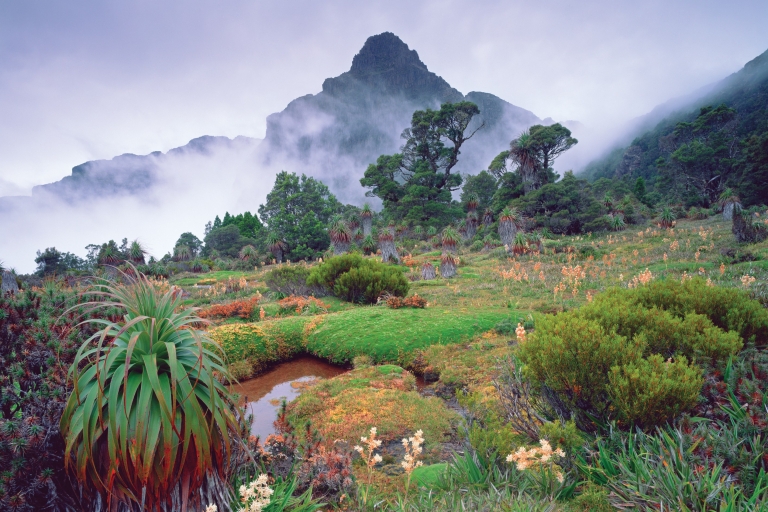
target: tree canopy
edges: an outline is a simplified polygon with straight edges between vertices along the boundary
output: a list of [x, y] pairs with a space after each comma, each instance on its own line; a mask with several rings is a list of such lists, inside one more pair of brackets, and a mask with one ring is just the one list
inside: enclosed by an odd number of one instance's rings
[[399, 153], [392, 155], [381, 155], [374, 164], [369, 165], [360, 183], [369, 190], [365, 195], [378, 197], [383, 201], [385, 212], [394, 219], [416, 224], [431, 225], [444, 225], [461, 214], [460, 206], [453, 203], [451, 193], [462, 185], [462, 177], [451, 172], [457, 163], [462, 145], [474, 135], [482, 126], [467, 134], [467, 129], [473, 117], [479, 113], [479, 108], [472, 102], [444, 103], [439, 110], [426, 109], [414, 112], [410, 127], [403, 131], [401, 137], [405, 141]]
[[[510, 143], [510, 149], [502, 152], [496, 156], [489, 166], [489, 171], [500, 179], [508, 172], [517, 172], [521, 177], [525, 193], [538, 189], [543, 185], [555, 181], [556, 176], [552, 168], [553, 162], [563, 153], [578, 143], [578, 139], [573, 138], [569, 129], [558, 123], [549, 126], [535, 125], [526, 130]], [[511, 171], [507, 165], [507, 161], [512, 164]]]
[[325, 228], [333, 214], [341, 212], [342, 206], [325, 184], [311, 177], [281, 171], [276, 177], [272, 191], [267, 196], [266, 203], [260, 206], [258, 211], [261, 219], [266, 225], [269, 232], [277, 234], [287, 245], [286, 256], [291, 259], [316, 258], [329, 247], [330, 239]]

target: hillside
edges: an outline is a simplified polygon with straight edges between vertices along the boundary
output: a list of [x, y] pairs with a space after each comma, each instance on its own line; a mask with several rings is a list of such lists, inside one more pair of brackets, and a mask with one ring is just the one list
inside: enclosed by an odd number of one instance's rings
[[[689, 144], [694, 139], [702, 141], [717, 130], [717, 137], [729, 137], [728, 164], [714, 173], [712, 177], [719, 176], [718, 188], [733, 187], [748, 204], [765, 202], [768, 186], [765, 180], [764, 150], [766, 134], [768, 130], [768, 50], [745, 65], [743, 69], [712, 86], [706, 87], [706, 94], [693, 94], [696, 100], [675, 103], [675, 111], [659, 120], [653, 112], [647, 115], [648, 120], [658, 122], [636, 138], [629, 146], [616, 149], [606, 156], [590, 164], [584, 173], [591, 179], [616, 178], [633, 181], [641, 177], [663, 197], [669, 191], [664, 189], [668, 183], [662, 179], [661, 165], [656, 162], [662, 157], [667, 164], [674, 153], [683, 144]], [[725, 105], [736, 112], [733, 119], [709, 132], [700, 131], [687, 140], [676, 128], [679, 123], [693, 123], [700, 117], [702, 107]], [[682, 199], [668, 196], [669, 199]]]

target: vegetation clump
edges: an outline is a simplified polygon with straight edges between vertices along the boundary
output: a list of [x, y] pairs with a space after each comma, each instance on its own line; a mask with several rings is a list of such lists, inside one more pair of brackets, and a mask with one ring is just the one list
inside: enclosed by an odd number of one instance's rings
[[333, 295], [349, 302], [373, 304], [385, 293], [397, 296], [405, 296], [409, 288], [408, 281], [400, 269], [368, 258], [364, 258], [359, 254], [350, 254], [330, 258], [311, 271], [306, 283], [312, 286], [319, 286], [332, 291]]

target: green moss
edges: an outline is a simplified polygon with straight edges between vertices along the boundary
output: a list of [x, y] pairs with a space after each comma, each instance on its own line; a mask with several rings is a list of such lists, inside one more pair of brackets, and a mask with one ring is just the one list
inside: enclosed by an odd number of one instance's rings
[[437, 307], [422, 309], [389, 309], [381, 307], [365, 307], [326, 316], [325, 320], [308, 338], [307, 349], [311, 353], [338, 363], [347, 363], [359, 355], [367, 355], [375, 362], [408, 362], [414, 350], [437, 344], [444, 345], [468, 340], [480, 333], [489, 330], [500, 320], [509, 315], [508, 310], [497, 309], [474, 311], [459, 311]]

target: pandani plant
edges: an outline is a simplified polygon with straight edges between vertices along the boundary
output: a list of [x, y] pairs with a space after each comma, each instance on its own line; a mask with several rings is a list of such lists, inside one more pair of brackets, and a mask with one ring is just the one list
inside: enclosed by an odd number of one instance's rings
[[200, 510], [208, 503], [217, 503], [223, 511], [228, 506], [227, 469], [232, 452], [239, 440], [240, 425], [235, 414], [236, 402], [221, 381], [229, 376], [223, 352], [199, 327], [207, 322], [197, 316], [196, 309], [181, 309], [182, 297], [173, 289], [161, 294], [145, 276], [135, 271], [123, 274], [123, 285], [101, 279], [86, 294], [96, 299], [84, 304], [89, 317], [101, 309], [117, 308], [123, 312], [121, 321], [94, 318], [86, 319], [82, 324], [95, 324], [102, 328], [82, 344], [69, 371], [73, 389], [62, 415], [60, 425], [65, 444], [65, 467], [75, 475], [87, 493], [95, 492], [104, 509], [125, 511]]
[[365, 203], [362, 209], [360, 214], [363, 231], [364, 236], [372, 235], [372, 222], [373, 212], [369, 204]]
[[493, 215], [493, 211], [490, 207], [485, 210], [482, 220], [483, 225], [488, 226], [490, 226], [494, 221]]
[[338, 255], [348, 253], [352, 238], [352, 234], [347, 224], [341, 216], [337, 215], [332, 220], [329, 230], [329, 234], [334, 250], [334, 255]]
[[287, 247], [285, 242], [275, 233], [273, 232], [268, 234], [266, 241], [267, 245], [269, 249], [272, 253], [277, 263], [281, 263], [283, 258], [283, 253]]
[[134, 240], [131, 244], [128, 251], [129, 258], [132, 263], [139, 265], [145, 264], [145, 255], [148, 253], [138, 240]]
[[459, 233], [453, 227], [449, 226], [443, 230], [441, 238], [442, 247], [445, 252], [452, 254], [456, 252], [456, 247], [460, 239]]
[[527, 250], [528, 242], [527, 238], [524, 233], [518, 232], [515, 237], [512, 247], [512, 252], [516, 255], [520, 255], [524, 254]]
[[623, 215], [619, 214], [620, 213], [616, 213], [610, 217], [610, 223], [611, 229], [615, 231], [619, 231], [624, 230], [626, 226]]
[[675, 218], [674, 214], [670, 208], [664, 207], [662, 211], [660, 218], [660, 226], [664, 228], [670, 228], [674, 225]]
[[522, 217], [519, 211], [515, 208], [506, 207], [501, 213], [499, 217], [499, 224], [498, 228], [499, 234], [502, 244], [506, 247], [508, 251], [511, 250], [516, 234], [522, 227]]

